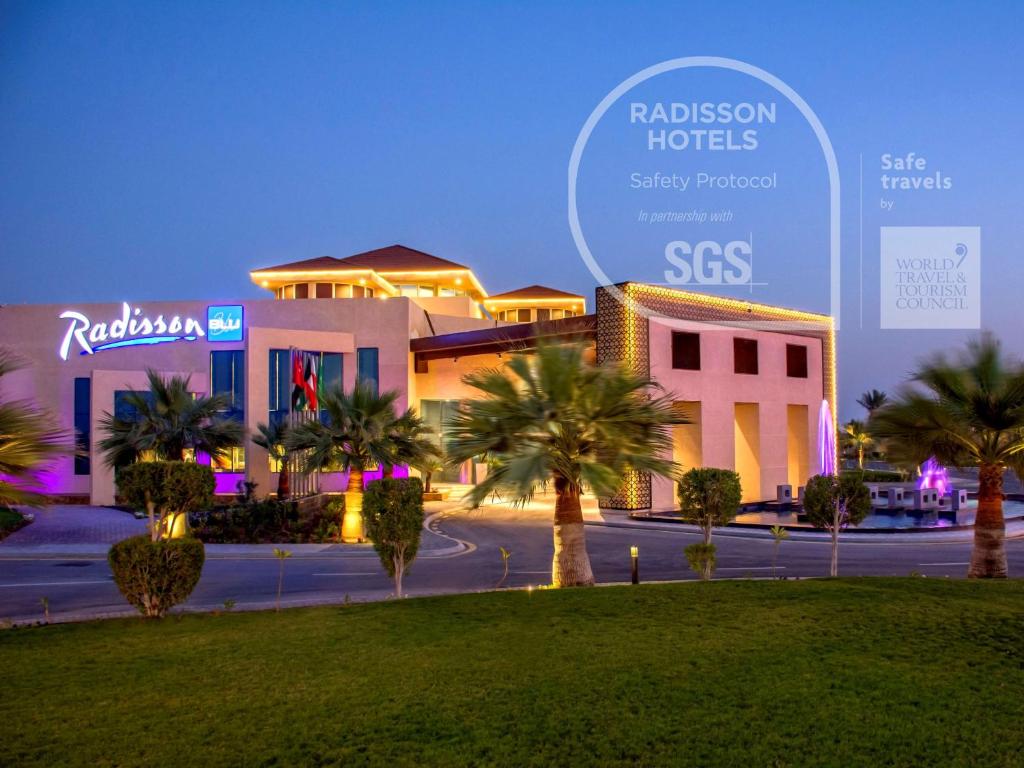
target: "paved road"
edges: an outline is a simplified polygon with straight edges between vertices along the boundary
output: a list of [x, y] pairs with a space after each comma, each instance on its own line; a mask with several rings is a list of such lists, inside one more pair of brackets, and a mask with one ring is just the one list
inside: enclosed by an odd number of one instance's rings
[[[551, 549], [550, 507], [542, 502], [523, 510], [497, 506], [473, 512], [457, 511], [447, 513], [433, 523], [441, 532], [473, 544], [460, 554], [446, 555], [436, 546], [418, 559], [407, 578], [406, 589], [412, 595], [473, 591], [494, 588], [503, 572], [499, 546], [512, 551], [507, 587], [549, 582]], [[30, 553], [16, 547], [13, 537], [0, 544], [0, 619], [33, 620], [42, 618], [41, 598], [48, 598], [53, 617], [130, 613], [113, 583], [100, 547], [85, 555]], [[286, 562], [283, 603], [289, 605], [384, 599], [391, 593], [391, 585], [372, 551], [347, 549], [316, 553], [306, 550]], [[638, 527], [588, 525], [588, 545], [596, 578], [602, 582], [629, 581], [629, 546], [638, 545], [642, 580], [690, 579], [682, 549], [699, 537], [679, 526]], [[914, 571], [932, 577], [964, 577], [970, 552], [970, 541], [909, 540], [885, 536], [865, 542], [844, 541], [839, 557], [843, 575], [907, 575]], [[270, 555], [211, 550], [200, 583], [186, 606], [193, 609], [217, 608], [232, 599], [239, 608], [272, 607], [276, 594], [279, 562]], [[717, 577], [765, 577], [771, 574], [772, 541], [742, 537], [727, 531], [714, 536], [719, 549]], [[830, 549], [826, 541], [788, 541], [781, 545], [778, 574], [793, 577], [821, 576], [827, 572]], [[1011, 574], [1024, 575], [1024, 538], [1008, 541]]]

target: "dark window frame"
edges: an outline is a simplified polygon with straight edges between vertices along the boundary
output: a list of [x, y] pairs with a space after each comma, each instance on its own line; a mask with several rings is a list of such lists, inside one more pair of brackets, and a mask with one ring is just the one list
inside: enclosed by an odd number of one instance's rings
[[734, 356], [734, 373], [742, 375], [759, 375], [759, 352], [757, 339], [753, 339], [737, 336], [733, 338]]
[[671, 340], [672, 370], [701, 370], [701, 353], [700, 334], [696, 332], [684, 331], [672, 331]]
[[809, 378], [808, 349], [807, 345], [797, 344], [790, 344], [786, 343], [786, 363], [787, 377], [794, 378]]

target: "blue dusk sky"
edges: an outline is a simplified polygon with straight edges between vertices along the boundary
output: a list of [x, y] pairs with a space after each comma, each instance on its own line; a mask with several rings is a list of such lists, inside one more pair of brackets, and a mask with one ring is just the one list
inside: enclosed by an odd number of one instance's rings
[[[1024, 155], [1019, 149], [1024, 103], [1019, 35], [1024, 16], [1018, 3], [312, 3], [0, 2], [0, 303], [67, 303], [95, 301], [252, 298], [263, 293], [247, 280], [251, 268], [330, 254], [338, 257], [398, 242], [468, 264], [493, 293], [536, 282], [593, 295], [596, 280], [578, 255], [567, 217], [567, 169], [575, 140], [592, 110], [621, 81], [657, 62], [687, 56], [728, 56], [770, 72], [795, 89], [819, 117], [835, 149], [841, 181], [840, 417], [860, 416], [854, 399], [869, 386], [892, 390], [922, 354], [962, 344], [967, 331], [881, 330], [879, 318], [880, 226], [976, 226], [981, 228], [981, 319], [1017, 354], [1024, 353], [1021, 322]], [[595, 129], [580, 166], [578, 204], [582, 226], [595, 257], [610, 278], [664, 282], [666, 240], [753, 240], [755, 286], [717, 292], [816, 311], [829, 311], [828, 184], [825, 162], [812, 132], [791, 103], [766, 85], [734, 71], [688, 70], [652, 79], [615, 104]], [[777, 120], [757, 127], [757, 151], [651, 153], [644, 144], [649, 126], [629, 123], [628, 104], [634, 102], [775, 103]], [[778, 185], [771, 190], [639, 191], [626, 188], [631, 173], [774, 174]], [[880, 157], [912, 152], [927, 159], [924, 175], [951, 178], [950, 190], [885, 193], [880, 187]], [[731, 211], [731, 222], [640, 226], [639, 210], [669, 210]]]

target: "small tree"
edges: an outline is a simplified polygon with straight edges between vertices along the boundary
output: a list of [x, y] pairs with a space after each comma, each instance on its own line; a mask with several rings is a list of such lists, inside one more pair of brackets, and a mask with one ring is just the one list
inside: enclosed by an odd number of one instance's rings
[[275, 609], [276, 611], [280, 611], [281, 598], [283, 586], [283, 582], [285, 561], [292, 556], [292, 551], [275, 547], [273, 551], [274, 556], [279, 560], [279, 576]]
[[810, 523], [815, 527], [830, 532], [832, 543], [830, 575], [834, 577], [838, 575], [838, 552], [840, 532], [851, 525], [857, 526], [871, 510], [870, 494], [859, 472], [840, 476], [820, 475], [814, 476], [808, 481], [804, 495], [804, 510]]
[[118, 469], [116, 478], [118, 491], [124, 502], [136, 508], [145, 508], [149, 519], [151, 541], [183, 535], [187, 527], [187, 517], [189, 513], [212, 505], [215, 486], [215, 480], [210, 467], [189, 462], [164, 461], [158, 462], [141, 462]]
[[702, 580], [710, 580], [716, 564], [716, 545], [709, 543], [695, 543], [685, 548], [684, 553], [691, 569], [699, 575]]
[[685, 473], [679, 482], [678, 493], [681, 515], [685, 521], [698, 526], [702, 529], [705, 544], [710, 544], [713, 527], [727, 525], [737, 514], [741, 503], [742, 493], [739, 475], [734, 471], [715, 468], [694, 468]]
[[367, 534], [372, 541], [385, 569], [394, 580], [396, 597], [402, 598], [402, 577], [415, 559], [418, 549], [424, 520], [422, 483], [419, 478], [408, 478], [398, 479], [388, 478], [371, 483], [366, 489], [363, 509]]
[[772, 575], [772, 579], [776, 578], [776, 567], [779, 550], [782, 542], [789, 538], [789, 533], [783, 526], [775, 525], [770, 528], [770, 533], [773, 539]]

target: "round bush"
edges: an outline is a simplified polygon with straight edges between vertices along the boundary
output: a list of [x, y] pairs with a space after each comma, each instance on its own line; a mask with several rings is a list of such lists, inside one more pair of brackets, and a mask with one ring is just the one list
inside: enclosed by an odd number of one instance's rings
[[186, 600], [194, 589], [200, 577], [205, 558], [203, 542], [190, 538], [152, 541], [149, 536], [143, 535], [122, 540], [112, 547], [107, 558], [116, 584], [126, 600], [147, 617], [161, 617], [172, 607]]

